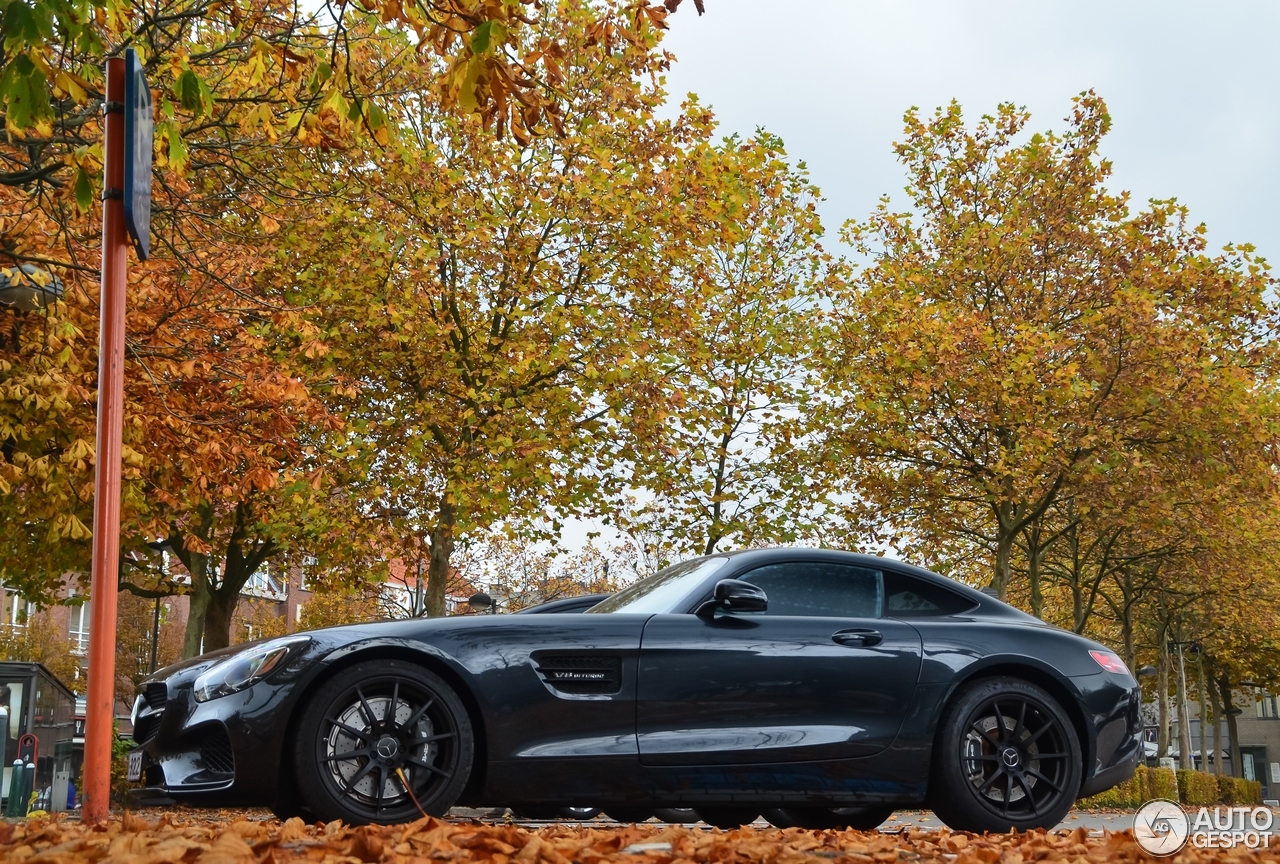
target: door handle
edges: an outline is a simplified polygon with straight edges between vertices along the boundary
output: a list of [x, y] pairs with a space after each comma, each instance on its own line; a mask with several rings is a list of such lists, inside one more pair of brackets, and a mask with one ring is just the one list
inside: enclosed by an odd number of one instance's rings
[[883, 638], [879, 631], [868, 628], [855, 628], [838, 631], [832, 635], [832, 640], [837, 644], [854, 647], [870, 647], [881, 643]]

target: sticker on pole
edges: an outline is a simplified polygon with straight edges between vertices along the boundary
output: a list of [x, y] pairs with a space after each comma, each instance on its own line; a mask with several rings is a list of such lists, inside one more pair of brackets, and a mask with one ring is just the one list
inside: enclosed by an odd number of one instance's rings
[[136, 51], [131, 47], [125, 51], [124, 182], [124, 216], [127, 231], [133, 241], [140, 260], [147, 260], [149, 253], [153, 142], [153, 109], [152, 96]]

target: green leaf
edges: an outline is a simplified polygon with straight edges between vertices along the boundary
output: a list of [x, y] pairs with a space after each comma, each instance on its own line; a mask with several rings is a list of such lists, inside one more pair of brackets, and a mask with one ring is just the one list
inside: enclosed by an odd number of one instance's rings
[[74, 192], [77, 205], [82, 212], [88, 212], [93, 204], [93, 193], [92, 184], [87, 172], [82, 167], [77, 169], [77, 174], [74, 187]]
[[26, 55], [18, 55], [6, 67], [0, 79], [0, 96], [7, 102], [6, 123], [10, 128], [26, 128], [50, 116], [47, 83], [45, 76]]
[[189, 111], [199, 111], [202, 105], [200, 81], [197, 75], [188, 68], [180, 75], [176, 85], [176, 95], [183, 108]]
[[486, 53], [490, 47], [494, 21], [489, 20], [482, 23], [473, 31], [471, 39], [471, 51], [477, 55]]
[[328, 62], [322, 62], [318, 64], [309, 84], [309, 90], [314, 94], [319, 92], [328, 81], [332, 74], [332, 68]]

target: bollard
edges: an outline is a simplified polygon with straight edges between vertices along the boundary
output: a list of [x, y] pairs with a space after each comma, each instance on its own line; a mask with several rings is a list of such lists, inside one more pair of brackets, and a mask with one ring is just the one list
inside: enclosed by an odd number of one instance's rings
[[23, 773], [23, 797], [20, 802], [21, 811], [18, 815], [25, 817], [30, 809], [31, 800], [35, 787], [35, 781], [36, 767], [34, 762], [28, 761], [25, 766]]
[[11, 770], [9, 794], [5, 810], [5, 816], [12, 817], [20, 815], [18, 808], [21, 797], [21, 788], [23, 784], [24, 765], [21, 759], [15, 759]]

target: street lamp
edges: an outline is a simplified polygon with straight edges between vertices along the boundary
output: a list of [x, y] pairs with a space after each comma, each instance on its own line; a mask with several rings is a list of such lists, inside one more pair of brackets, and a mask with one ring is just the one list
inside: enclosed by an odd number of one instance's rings
[[470, 597], [467, 602], [469, 606], [477, 612], [481, 614], [487, 613], [492, 614], [496, 613], [497, 604], [489, 594], [482, 592], [478, 592]]
[[52, 302], [63, 298], [65, 290], [62, 281], [52, 274], [32, 264], [21, 264], [14, 267], [0, 268], [0, 306], [13, 308], [23, 312], [32, 312], [46, 307]]

